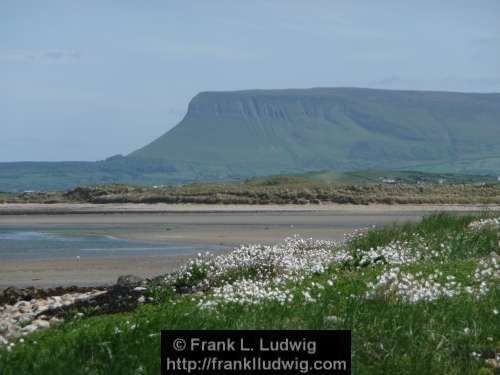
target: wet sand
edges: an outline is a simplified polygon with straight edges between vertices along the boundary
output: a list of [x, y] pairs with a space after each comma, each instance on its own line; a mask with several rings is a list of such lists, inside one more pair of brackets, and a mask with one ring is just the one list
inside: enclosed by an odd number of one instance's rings
[[[344, 233], [374, 225], [381, 226], [397, 222], [418, 221], [426, 214], [435, 211], [455, 211], [459, 212], [493, 210], [500, 210], [499, 206], [461, 206], [457, 205], [387, 206], [380, 205], [366, 206], [342, 205], [274, 206], [154, 205], [30, 205], [0, 205], [0, 228], [16, 227], [50, 231], [57, 227], [70, 234], [83, 235], [93, 234], [114, 236], [137, 240], [185, 244], [212, 244], [230, 247], [245, 243], [274, 243], [288, 236], [297, 235], [319, 239], [341, 240]], [[113, 283], [119, 275], [128, 274], [149, 277], [171, 271], [187, 260], [188, 256], [168, 256], [134, 257], [117, 256], [112, 258], [89, 258], [77, 260], [6, 261], [0, 262], [0, 289], [10, 285], [21, 286], [34, 285], [40, 287], [63, 285], [101, 285]]]
[[82, 286], [101, 286], [113, 284], [120, 275], [131, 274], [138, 275], [142, 277], [152, 277], [172, 271], [188, 260], [189, 256], [154, 256], [150, 257], [131, 257], [95, 258], [75, 260], [4, 261], [0, 262], [0, 290], [10, 286], [23, 287], [33, 286], [44, 287], [69, 286], [73, 285]]

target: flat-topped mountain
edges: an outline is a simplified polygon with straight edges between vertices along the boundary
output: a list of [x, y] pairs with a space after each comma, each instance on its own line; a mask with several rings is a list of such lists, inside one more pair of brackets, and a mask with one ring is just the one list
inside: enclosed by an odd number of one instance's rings
[[185, 117], [179, 124], [150, 144], [125, 157], [117, 156], [99, 162], [13, 163], [0, 163], [0, 191], [39, 190], [59, 190], [81, 185], [90, 185], [102, 183], [129, 183], [145, 185], [158, 185], [192, 181], [240, 178], [268, 175], [299, 173], [315, 170], [351, 171], [356, 170], [408, 170], [447, 173], [467, 173], [500, 175], [500, 94], [492, 94], [383, 90], [356, 88], [316, 88], [285, 90], [258, 90], [227, 92], [208, 92], [199, 94], [192, 99]]
[[201, 93], [192, 99], [185, 117], [178, 125], [147, 146], [129, 155], [130, 158], [165, 160], [181, 169], [188, 168], [196, 173], [248, 175], [296, 172], [321, 169], [344, 170], [377, 168], [388, 169], [416, 169], [464, 172], [482, 172], [500, 170], [500, 94], [477, 94], [445, 92], [381, 90], [357, 88], [316, 88], [312, 89], [264, 90]]

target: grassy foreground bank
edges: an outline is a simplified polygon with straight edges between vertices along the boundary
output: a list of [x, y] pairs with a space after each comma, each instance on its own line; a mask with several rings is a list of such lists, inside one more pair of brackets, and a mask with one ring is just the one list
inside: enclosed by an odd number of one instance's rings
[[229, 254], [216, 256], [201, 255], [174, 273], [157, 279], [150, 292], [155, 302], [143, 306], [131, 313], [70, 320], [55, 328], [29, 336], [9, 349], [0, 348], [0, 374], [159, 374], [160, 329], [351, 329], [353, 334], [353, 374], [494, 374], [495, 357], [500, 351], [500, 322], [499, 259], [500, 221], [470, 216], [457, 216], [438, 214], [424, 219], [421, 223], [371, 230], [363, 234], [353, 234], [342, 243], [297, 239], [289, 239], [276, 246], [252, 246], [242, 247]]

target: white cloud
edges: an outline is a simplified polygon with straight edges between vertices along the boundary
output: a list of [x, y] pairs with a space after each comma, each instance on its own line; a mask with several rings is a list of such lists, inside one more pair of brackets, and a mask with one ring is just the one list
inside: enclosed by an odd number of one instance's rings
[[58, 50], [36, 51], [19, 50], [15, 51], [10, 51], [0, 52], [0, 63], [62, 63], [75, 61], [79, 60], [81, 56], [80, 52], [72, 50]]

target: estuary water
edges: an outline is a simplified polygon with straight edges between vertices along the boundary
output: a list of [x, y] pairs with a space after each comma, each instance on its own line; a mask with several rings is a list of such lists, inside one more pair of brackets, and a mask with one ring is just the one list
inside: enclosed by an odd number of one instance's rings
[[104, 235], [88, 235], [82, 236], [61, 234], [41, 231], [36, 229], [18, 228], [0, 228], [0, 261], [15, 260], [45, 260], [68, 259], [78, 259], [102, 257], [177, 255], [187, 255], [210, 250], [217, 250], [221, 248], [217, 246], [177, 244], [169, 244], [130, 240]]
[[175, 271], [196, 253], [208, 251], [226, 251], [241, 244], [256, 243], [274, 244], [286, 237], [297, 235], [306, 238], [341, 240], [346, 233], [373, 225], [381, 226], [393, 223], [419, 220], [425, 213], [422, 209], [418, 210], [361, 207], [334, 209], [324, 211], [283, 211], [282, 207], [261, 207], [259, 212], [253, 205], [250, 211], [217, 211], [211, 206], [201, 212], [199, 206], [192, 206], [193, 212], [138, 213], [134, 212], [110, 214], [60, 214], [0, 215], [0, 289], [13, 285], [46, 287], [64, 285], [112, 285], [120, 275], [131, 274], [149, 278]]

